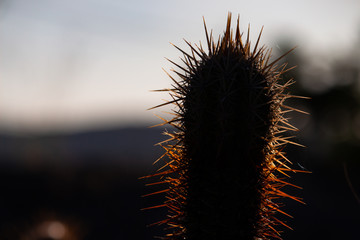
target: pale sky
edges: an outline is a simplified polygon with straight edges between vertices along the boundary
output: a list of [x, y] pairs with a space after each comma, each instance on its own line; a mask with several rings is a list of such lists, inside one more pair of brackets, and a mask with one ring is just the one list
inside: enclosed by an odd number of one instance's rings
[[123, 125], [157, 121], [153, 114], [161, 111], [145, 111], [150, 107], [162, 103], [162, 99], [168, 99], [167, 95], [149, 92], [149, 90], [169, 87], [171, 82], [162, 70], [172, 67], [164, 58], [164, 56], [179, 62], [180, 53], [171, 46], [169, 41], [186, 49], [183, 38], [192, 42], [205, 41], [202, 19], [204, 15], [209, 29], [213, 29], [215, 37], [222, 33], [228, 11], [233, 13], [233, 20], [239, 13], [242, 27], [245, 31], [249, 22], [251, 26], [251, 35], [253, 42], [260, 29], [264, 24], [262, 43], [274, 48], [282, 38], [290, 39], [303, 51], [309, 53], [319, 53], [331, 56], [352, 47], [360, 32], [360, 0], [313, 0], [291, 1], [287, 0], [221, 1], [200, 0], [164, 1], [134, 0], [130, 1], [108, 0], [0, 0], [0, 131], [5, 132], [61, 130], [65, 131], [110, 125]]

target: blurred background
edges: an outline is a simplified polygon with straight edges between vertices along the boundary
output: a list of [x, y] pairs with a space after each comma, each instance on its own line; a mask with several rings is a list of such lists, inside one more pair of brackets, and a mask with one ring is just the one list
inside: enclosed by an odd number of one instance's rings
[[206, 19], [208, 29], [213, 29], [215, 37], [222, 33], [228, 11], [232, 11], [235, 17], [240, 13], [240, 23], [244, 31], [251, 22], [251, 39], [255, 39], [264, 24], [262, 42], [273, 49], [274, 58], [296, 46], [296, 50], [285, 60], [297, 68], [286, 74], [286, 78], [295, 78], [297, 82], [291, 90], [293, 94], [308, 96], [311, 100], [288, 101], [290, 105], [311, 113], [307, 115], [294, 113], [289, 116], [293, 124], [300, 129], [296, 141], [308, 147], [303, 148], [288, 146], [288, 155], [297, 169], [311, 170], [312, 174], [296, 174], [290, 181], [303, 187], [302, 191], [288, 189], [303, 198], [307, 205], [286, 201], [285, 210], [295, 218], [286, 220], [295, 230], [285, 230], [284, 239], [358, 239], [357, 228], [360, 224], [360, 158], [358, 154], [360, 147], [360, 3], [356, 0], [252, 1], [162, 1], [66, 0], [58, 1], [36, 0], [0, 0], [0, 239], [18, 240], [149, 239], [161, 233], [161, 228], [147, 228], [146, 225], [160, 220], [164, 211], [139, 211], [157, 199], [144, 199], [140, 196], [150, 191], [138, 178], [153, 171], [152, 162], [162, 154], [161, 148], [152, 146], [165, 138], [161, 133], [165, 128], [147, 128], [160, 121], [153, 114], [165, 115], [166, 108], [149, 111], [147, 109], [170, 98], [166, 94], [149, 92], [149, 90], [170, 87], [170, 80], [162, 70], [172, 67], [163, 57], [179, 62], [180, 54], [169, 42], [187, 50], [182, 38], [196, 43], [205, 41], [202, 18]]

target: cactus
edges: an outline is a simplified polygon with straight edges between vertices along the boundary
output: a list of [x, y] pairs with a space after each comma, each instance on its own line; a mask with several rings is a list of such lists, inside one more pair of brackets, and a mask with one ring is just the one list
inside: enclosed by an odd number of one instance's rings
[[290, 124], [284, 114], [289, 111], [300, 111], [283, 104], [286, 99], [296, 97], [285, 91], [294, 81], [289, 80], [282, 84], [282, 74], [289, 70], [285, 64], [276, 65], [287, 53], [274, 61], [270, 61], [271, 51], [264, 47], [259, 47], [261, 31], [254, 47], [250, 49], [249, 30], [245, 42], [240, 31], [238, 18], [235, 33], [231, 28], [231, 14], [229, 12], [225, 33], [215, 43], [212, 33], [208, 33], [204, 19], [207, 44], [207, 49], [197, 45], [193, 45], [185, 40], [191, 51], [188, 53], [175, 46], [183, 55], [183, 66], [170, 60], [179, 70], [172, 70], [177, 76], [168, 75], [173, 81], [172, 88], [157, 91], [169, 91], [172, 100], [153, 108], [173, 104], [177, 107], [171, 113], [175, 116], [169, 120], [164, 119], [160, 125], [169, 124], [177, 130], [164, 133], [171, 137], [160, 144], [165, 150], [164, 155], [155, 162], [164, 162], [157, 172], [146, 177], [158, 179], [148, 185], [162, 184], [166, 186], [163, 190], [146, 195], [165, 193], [165, 201], [161, 204], [146, 209], [165, 207], [169, 210], [167, 218], [154, 224], [165, 224], [168, 232], [162, 239], [210, 240], [215, 239], [281, 239], [278, 225], [290, 228], [284, 221], [278, 219], [277, 214], [289, 215], [280, 209], [281, 205], [278, 199], [285, 197], [301, 202], [300, 198], [289, 195], [282, 191], [283, 187], [289, 185], [296, 186], [286, 182], [280, 175], [289, 177], [288, 172], [302, 172], [288, 167], [292, 163], [285, 157], [284, 148], [286, 144], [295, 144], [285, 132], [297, 131], [295, 127]]

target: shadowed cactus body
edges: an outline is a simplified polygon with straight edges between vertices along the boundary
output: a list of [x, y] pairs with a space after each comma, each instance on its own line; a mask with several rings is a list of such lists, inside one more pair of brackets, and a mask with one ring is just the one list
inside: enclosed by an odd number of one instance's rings
[[280, 238], [279, 232], [275, 229], [277, 225], [288, 226], [274, 215], [278, 213], [287, 214], [280, 210], [280, 203], [275, 200], [281, 197], [288, 197], [301, 202], [301, 200], [282, 192], [281, 188], [289, 184], [278, 178], [279, 173], [287, 177], [286, 171], [297, 172], [288, 166], [290, 162], [284, 155], [283, 149], [285, 144], [292, 143], [283, 133], [296, 130], [283, 115], [286, 111], [297, 110], [284, 105], [285, 98], [294, 97], [284, 92], [292, 80], [280, 84], [282, 74], [286, 71], [285, 65], [275, 66], [279, 59], [271, 62], [269, 51], [264, 47], [259, 47], [260, 34], [255, 46], [251, 50], [249, 38], [244, 41], [240, 32], [238, 20], [235, 32], [231, 31], [231, 14], [229, 14], [225, 32], [216, 43], [205, 27], [208, 49], [187, 42], [191, 50], [189, 54], [178, 48], [183, 54], [184, 66], [171, 62], [180, 69], [174, 71], [177, 77], [170, 76], [173, 81], [173, 88], [161, 90], [170, 92], [173, 100], [155, 107], [172, 104], [176, 106], [174, 119], [165, 120], [161, 125], [169, 124], [178, 130], [165, 133], [171, 137], [161, 145], [167, 151], [159, 160], [164, 162], [158, 172], [147, 177], [157, 177], [161, 179], [151, 184], [164, 184], [166, 189], [149, 195], [166, 192], [165, 203], [149, 208], [168, 207], [168, 217], [155, 224], [166, 224], [170, 230], [164, 239], [184, 239], [195, 240], [228, 239], [261, 239]]

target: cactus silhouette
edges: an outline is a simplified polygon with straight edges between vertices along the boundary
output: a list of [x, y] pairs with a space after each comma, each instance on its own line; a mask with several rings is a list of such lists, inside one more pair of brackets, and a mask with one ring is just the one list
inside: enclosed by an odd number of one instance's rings
[[157, 173], [144, 177], [158, 179], [147, 185], [164, 184], [165, 188], [147, 195], [166, 193], [164, 203], [146, 209], [162, 207], [168, 208], [168, 215], [165, 219], [154, 224], [165, 224], [168, 233], [162, 239], [186, 239], [195, 240], [228, 239], [281, 239], [278, 224], [289, 228], [285, 222], [278, 219], [277, 213], [288, 215], [280, 209], [281, 205], [279, 198], [287, 197], [302, 202], [300, 198], [288, 195], [281, 189], [288, 184], [297, 187], [283, 180], [290, 172], [302, 172], [290, 168], [291, 163], [285, 156], [284, 147], [288, 143], [298, 145], [284, 133], [298, 130], [289, 123], [284, 114], [289, 111], [300, 111], [284, 104], [285, 100], [294, 96], [286, 92], [294, 80], [283, 81], [282, 74], [287, 71], [286, 64], [277, 64], [287, 53], [274, 61], [270, 61], [271, 51], [264, 47], [258, 47], [262, 29], [253, 49], [250, 48], [249, 29], [245, 42], [239, 28], [239, 17], [235, 31], [231, 30], [231, 13], [229, 13], [224, 33], [217, 42], [208, 32], [204, 21], [207, 43], [207, 50], [200, 45], [193, 45], [185, 40], [191, 51], [188, 53], [175, 46], [183, 55], [181, 65], [170, 60], [179, 70], [173, 70], [177, 77], [169, 76], [173, 82], [172, 88], [157, 91], [168, 91], [173, 99], [156, 107], [172, 104], [176, 106], [172, 113], [174, 117], [168, 120], [162, 118], [164, 122], [158, 125], [169, 124], [177, 130], [164, 133], [171, 137], [160, 144], [165, 150], [165, 154], [155, 162], [163, 162]]

